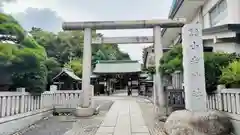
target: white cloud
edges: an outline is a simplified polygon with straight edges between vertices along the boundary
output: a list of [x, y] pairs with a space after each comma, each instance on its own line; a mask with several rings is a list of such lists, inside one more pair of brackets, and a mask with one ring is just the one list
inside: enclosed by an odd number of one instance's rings
[[[60, 16], [63, 20], [68, 21], [79, 21], [112, 20], [127, 20], [154, 19], [167, 18], [168, 13], [171, 5], [172, 0], [123, 0], [119, 1], [113, 0], [17, 0], [17, 3], [8, 3], [4, 4], [4, 11], [8, 13], [14, 13], [23, 12], [30, 7], [33, 8], [38, 8], [42, 9], [44, 8], [48, 8], [56, 12], [58, 16]], [[114, 37], [121, 36], [152, 36], [152, 30], [117, 30], [115, 31], [99, 31], [106, 36]], [[141, 60], [142, 50], [143, 47], [150, 44], [133, 45], [127, 44], [129, 45], [121, 45], [120, 48], [122, 50], [129, 53], [132, 59], [137, 60]], [[47, 23], [47, 19], [41, 23]], [[30, 21], [35, 22], [29, 19], [24, 21]]]

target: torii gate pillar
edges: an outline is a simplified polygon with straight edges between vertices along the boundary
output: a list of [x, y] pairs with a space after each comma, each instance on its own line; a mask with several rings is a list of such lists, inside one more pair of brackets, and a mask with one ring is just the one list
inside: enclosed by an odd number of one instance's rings
[[84, 31], [84, 41], [83, 58], [83, 65], [82, 82], [82, 90], [84, 90], [82, 99], [83, 99], [82, 106], [82, 107], [86, 108], [89, 107], [90, 103], [89, 94], [89, 90], [91, 89], [90, 82], [91, 70], [91, 66], [92, 48], [91, 43], [92, 45], [92, 32], [91, 28], [85, 28]]
[[[154, 94], [153, 92], [154, 100], [154, 104], [158, 106], [155, 107], [163, 107], [165, 104], [164, 96], [164, 92], [162, 82], [162, 78], [160, 74], [161, 74], [159, 70], [160, 60], [163, 55], [163, 47], [161, 41], [162, 37], [161, 36], [161, 27], [159, 26], [155, 26], [153, 29], [154, 42], [154, 46], [155, 62], [155, 67], [154, 84]], [[157, 109], [159, 108], [154, 108]], [[157, 111], [156, 109], [155, 111]]]

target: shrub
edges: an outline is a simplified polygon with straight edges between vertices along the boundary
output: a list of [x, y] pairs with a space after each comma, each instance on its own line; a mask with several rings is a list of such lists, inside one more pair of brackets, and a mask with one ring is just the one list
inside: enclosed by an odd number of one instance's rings
[[182, 63], [182, 56], [183, 58], [182, 51], [182, 47], [179, 45], [178, 45], [171, 50], [163, 54], [163, 56], [161, 60], [160, 61], [160, 65], [159, 70], [163, 75], [168, 76], [172, 74], [173, 73], [178, 70], [182, 71], [183, 70]]
[[[221, 69], [224, 67], [225, 67], [231, 62], [236, 59], [236, 54], [218, 53], [209, 52], [205, 52], [204, 55], [205, 73], [206, 85], [206, 89], [208, 93], [212, 92], [212, 91], [216, 90], [216, 86], [218, 85], [220, 77], [222, 73]], [[163, 75], [168, 76], [175, 72], [176, 71], [183, 71], [182, 60], [183, 59], [182, 52], [182, 46], [176, 46], [171, 50], [165, 53], [160, 61], [160, 71]]]
[[237, 84], [240, 85], [240, 60], [236, 61], [235, 61], [231, 63], [226, 67], [222, 69], [222, 74], [220, 78], [220, 83], [223, 83], [229, 85], [233, 84]]
[[235, 54], [219, 53], [206, 52], [205, 54], [204, 52], [204, 58], [205, 72], [206, 86], [207, 92], [211, 92], [217, 89], [217, 85], [219, 84], [219, 80], [222, 73], [221, 69], [225, 67], [234, 60], [235, 60], [236, 56]]

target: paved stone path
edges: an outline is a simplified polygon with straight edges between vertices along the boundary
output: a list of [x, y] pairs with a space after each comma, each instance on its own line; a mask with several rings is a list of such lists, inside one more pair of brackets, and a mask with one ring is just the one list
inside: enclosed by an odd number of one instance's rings
[[132, 91], [132, 95], [131, 96], [127, 96], [127, 90], [117, 90], [116, 93], [115, 93], [112, 95], [110, 96], [115, 96], [128, 97], [137, 97], [138, 95], [138, 90], [134, 89]]
[[107, 114], [103, 122], [97, 131], [96, 135], [149, 135], [149, 131], [143, 119], [142, 115], [141, 110], [135, 98], [128, 99], [122, 100], [116, 100]]

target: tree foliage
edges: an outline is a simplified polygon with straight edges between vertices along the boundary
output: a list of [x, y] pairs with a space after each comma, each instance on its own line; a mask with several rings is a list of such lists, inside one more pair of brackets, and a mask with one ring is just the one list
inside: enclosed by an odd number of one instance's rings
[[82, 64], [82, 59], [75, 59], [73, 60], [72, 60], [64, 65], [66, 68], [72, 69], [77, 76], [82, 77], [82, 66], [81, 62]]
[[216, 86], [219, 84], [219, 80], [222, 73], [221, 69], [229, 65], [229, 63], [230, 63], [236, 59], [236, 55], [235, 54], [219, 53], [214, 53], [206, 52], [204, 56], [205, 68], [205, 74], [206, 82], [206, 86], [209, 92], [216, 90]]
[[45, 88], [46, 82], [46, 76], [47, 72], [46, 67], [43, 62], [46, 60], [47, 56], [44, 48], [41, 46], [30, 36], [24, 30], [12, 17], [4, 14], [0, 14], [0, 35], [6, 35], [11, 38], [6, 39], [2, 38], [0, 41], [0, 52], [1, 68], [8, 73], [4, 75], [8, 78], [10, 76], [13, 83], [13, 88], [21, 87], [25, 87], [27, 91], [34, 93], [42, 92]]
[[48, 83], [51, 82], [52, 78], [53, 78], [62, 70], [60, 64], [57, 60], [57, 59], [53, 57], [49, 57], [44, 63], [45, 64], [48, 71], [47, 80]]
[[[66, 67], [66, 66], [73, 69], [78, 76], [82, 76], [82, 67], [83, 45], [84, 35], [83, 31], [76, 31], [70, 32], [68, 31], [60, 32], [56, 34], [50, 32], [44, 31], [39, 28], [33, 28], [30, 32], [34, 39], [45, 48], [47, 53], [48, 57], [54, 58], [58, 62], [60, 67]], [[96, 63], [100, 60], [129, 60], [130, 58], [128, 54], [120, 51], [117, 44], [104, 44], [102, 45], [92, 45], [92, 68], [94, 68]], [[101, 34], [93, 33], [93, 38], [100, 35]]]
[[165, 53], [163, 55], [162, 59], [160, 61], [160, 65], [159, 69], [163, 74], [164, 75], [169, 75], [178, 70], [181, 71], [183, 70], [182, 63], [182, 56], [183, 58], [182, 51], [182, 47], [179, 45], [176, 46], [176, 47]]
[[240, 86], [239, 83], [240, 85], [240, 60], [235, 60], [237, 61], [234, 61], [231, 63], [226, 67], [222, 69], [222, 73], [220, 78], [220, 82], [224, 84], [231, 85], [236, 85], [236, 84]]

